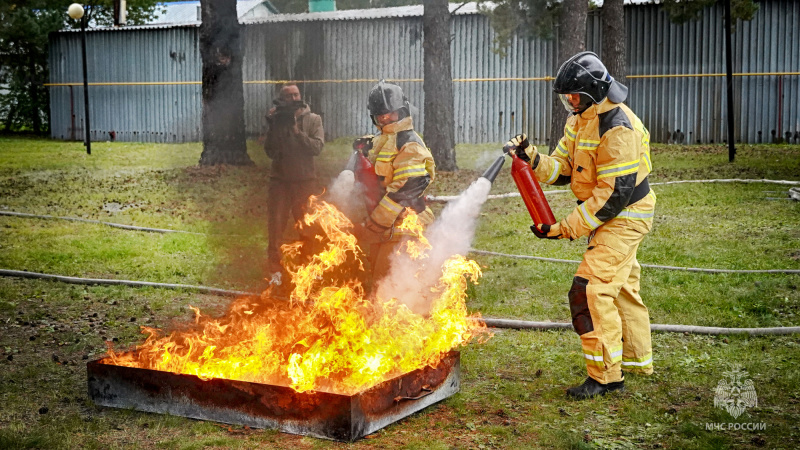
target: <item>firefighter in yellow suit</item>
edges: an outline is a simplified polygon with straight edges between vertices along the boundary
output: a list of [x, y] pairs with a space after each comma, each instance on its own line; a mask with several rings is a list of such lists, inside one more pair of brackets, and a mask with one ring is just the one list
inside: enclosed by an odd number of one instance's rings
[[377, 206], [369, 213], [364, 223], [355, 229], [362, 247], [368, 247], [372, 266], [372, 279], [377, 281], [388, 273], [391, 255], [398, 243], [408, 236], [396, 228], [408, 214], [407, 209], [414, 211], [419, 217], [420, 222], [424, 227], [434, 221], [433, 211], [424, 202], [424, 193], [435, 178], [435, 164], [431, 153], [414, 129], [409, 103], [400, 87], [382, 80], [369, 92], [368, 109], [373, 122], [380, 131], [380, 135], [364, 137], [360, 140], [371, 140], [372, 147], [368, 156], [381, 182], [384, 194]]
[[651, 375], [653, 368], [649, 315], [640, 295], [640, 266], [636, 258], [637, 250], [644, 236], [651, 230], [656, 196], [649, 186], [647, 178], [652, 169], [649, 147], [649, 133], [637, 116], [624, 103], [628, 88], [614, 80], [595, 53], [582, 52], [567, 60], [560, 68], [554, 83], [554, 90], [572, 115], [567, 121], [564, 135], [551, 155], [540, 155], [523, 134], [512, 138], [504, 149], [530, 162], [538, 181], [554, 185], [570, 184], [579, 204], [565, 219], [553, 225], [535, 224], [532, 229], [538, 238], [573, 240], [588, 235], [588, 246], [568, 294], [574, 330], [579, 334], [589, 376], [583, 384], [566, 390], [570, 397], [584, 399], [625, 387], [622, 370]]

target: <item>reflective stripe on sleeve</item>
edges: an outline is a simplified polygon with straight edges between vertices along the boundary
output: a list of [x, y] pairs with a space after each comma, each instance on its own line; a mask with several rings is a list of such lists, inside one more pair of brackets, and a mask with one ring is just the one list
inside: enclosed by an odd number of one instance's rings
[[565, 134], [568, 139], [574, 142], [576, 138], [576, 132], [573, 130], [568, 126], [566, 126], [565, 129]]
[[423, 164], [418, 164], [407, 166], [402, 167], [395, 170], [393, 174], [393, 181], [395, 181], [417, 176], [423, 176], [427, 175], [426, 166], [423, 162]]
[[583, 219], [585, 223], [589, 228], [593, 230], [599, 227], [601, 223], [593, 214], [589, 213], [586, 207], [586, 202], [583, 202], [578, 208]]
[[639, 168], [639, 160], [636, 161], [619, 164], [603, 166], [598, 167], [597, 175], [597, 179], [614, 176], [619, 176], [626, 175], [632, 173], [636, 173]]
[[643, 155], [643, 160], [644, 158], [646, 164], [648, 168], [648, 172], [652, 172], [652, 163], [650, 157], [649, 150], [647, 150]]
[[594, 140], [580, 139], [577, 148], [581, 150], [592, 151], [596, 150], [600, 143], [600, 141]]
[[376, 161], [387, 162], [391, 162], [397, 154], [397, 152], [380, 152], [377, 157]]
[[642, 134], [641, 144], [645, 147], [649, 147], [650, 137], [649, 132], [640, 119], [637, 117], [634, 122], [634, 128]]
[[552, 160], [553, 164], [553, 169], [551, 173], [549, 178], [544, 183], [551, 184], [556, 181], [560, 173], [561, 167], [561, 163], [556, 160]]
[[559, 141], [559, 142], [555, 150], [555, 153], [560, 156], [564, 157], [568, 157], [568, 153], [567, 149], [563, 146], [563, 141]]

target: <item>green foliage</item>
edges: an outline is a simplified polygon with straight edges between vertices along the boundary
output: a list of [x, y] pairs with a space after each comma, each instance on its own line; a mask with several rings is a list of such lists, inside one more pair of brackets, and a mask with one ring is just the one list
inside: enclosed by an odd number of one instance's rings
[[495, 35], [493, 39], [494, 51], [504, 56], [513, 36], [518, 35], [530, 38], [538, 37], [545, 39], [552, 39], [561, 9], [561, 2], [550, 0], [506, 0], [496, 1], [480, 0], [479, 5], [480, 12], [489, 17]]
[[[28, 1], [0, 0], [0, 84], [7, 92], [0, 91], [0, 129], [7, 131], [31, 131], [44, 134], [49, 128], [49, 90], [43, 85], [49, 79], [47, 66], [49, 33], [68, 27], [79, 28], [79, 22], [69, 18], [65, 12], [73, 0], [32, 0]], [[90, 0], [83, 3], [86, 13], [86, 18], [93, 27], [113, 24], [113, 0]], [[152, 17], [158, 0], [128, 0], [128, 23], [133, 24], [142, 23]]]
[[[684, 23], [693, 20], [699, 19], [704, 9], [716, 4], [718, 0], [664, 0], [662, 7], [669, 15], [671, 20], [675, 23]], [[721, 0], [724, 1], [731, 1], [731, 14], [734, 22], [737, 20], [749, 21], [753, 18], [759, 7], [757, 3], [753, 0]]]

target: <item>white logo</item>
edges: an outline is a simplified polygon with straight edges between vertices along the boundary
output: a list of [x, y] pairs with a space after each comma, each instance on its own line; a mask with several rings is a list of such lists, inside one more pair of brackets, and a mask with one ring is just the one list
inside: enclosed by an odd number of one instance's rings
[[747, 408], [757, 407], [757, 395], [752, 380], [747, 379], [747, 372], [742, 370], [740, 366], [736, 365], [729, 371], [724, 373], [724, 378], [720, 380], [715, 391], [714, 406], [728, 411], [734, 419], [738, 418]]

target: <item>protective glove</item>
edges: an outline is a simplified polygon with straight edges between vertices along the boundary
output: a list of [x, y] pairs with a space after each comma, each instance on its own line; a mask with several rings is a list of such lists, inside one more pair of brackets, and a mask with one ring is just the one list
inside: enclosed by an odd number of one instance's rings
[[535, 169], [539, 161], [539, 155], [536, 147], [530, 144], [525, 134], [518, 134], [510, 139], [503, 148], [504, 153], [516, 156], [530, 165], [533, 159], [532, 167]]
[[379, 243], [383, 241], [383, 237], [388, 227], [384, 227], [376, 223], [370, 218], [368, 217], [363, 223], [355, 225], [353, 233], [360, 245], [365, 246]]
[[366, 135], [358, 138], [354, 141], [352, 146], [354, 150], [359, 151], [366, 157], [373, 146], [374, 135]]
[[560, 223], [557, 223], [552, 225], [544, 224], [536, 224], [530, 227], [532, 231], [537, 238], [546, 239], [568, 239], [573, 240], [572, 237], [565, 233], [562, 229]]

